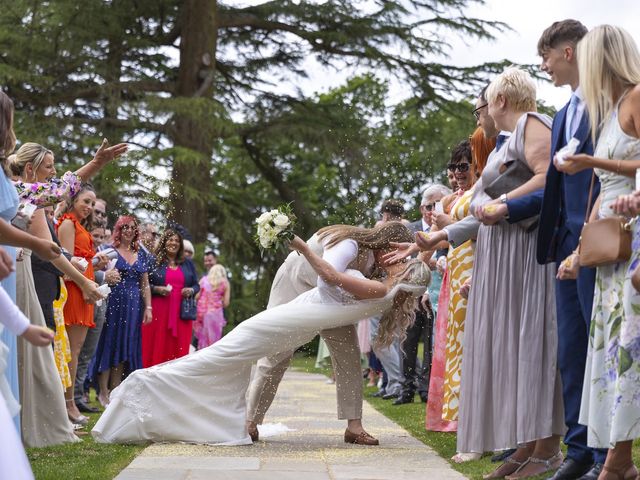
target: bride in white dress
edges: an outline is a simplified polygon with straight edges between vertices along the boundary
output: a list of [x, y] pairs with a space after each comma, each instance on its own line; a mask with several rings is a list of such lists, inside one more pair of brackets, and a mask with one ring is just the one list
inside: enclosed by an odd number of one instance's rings
[[249, 384], [252, 364], [260, 358], [296, 348], [313, 339], [320, 330], [356, 323], [361, 319], [384, 313], [387, 326], [383, 341], [391, 341], [392, 329], [403, 330], [413, 321], [415, 304], [430, 281], [430, 270], [419, 260], [384, 267], [387, 277], [382, 281], [367, 280], [359, 271], [349, 270], [342, 274], [313, 252], [303, 240], [296, 236], [289, 247], [302, 253], [319, 275], [318, 287], [304, 293], [289, 303], [264, 311], [246, 320], [215, 344], [186, 357], [132, 373], [111, 395], [111, 402], [93, 429], [92, 434], [98, 442], [109, 443], [180, 442], [237, 445], [252, 443], [246, 429], [246, 413], [245, 394]]

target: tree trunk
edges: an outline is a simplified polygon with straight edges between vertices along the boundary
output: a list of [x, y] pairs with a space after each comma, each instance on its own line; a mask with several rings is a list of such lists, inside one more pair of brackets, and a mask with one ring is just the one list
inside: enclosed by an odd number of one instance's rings
[[[177, 152], [174, 158], [170, 198], [171, 202], [169, 217], [185, 226], [191, 234], [195, 242], [205, 242], [208, 228], [207, 209], [207, 196], [211, 194], [211, 182], [210, 177], [211, 161], [215, 139], [207, 129], [200, 128], [206, 119], [200, 119], [195, 116], [178, 113], [173, 118], [172, 140], [175, 146], [188, 149], [192, 153], [185, 155]], [[181, 12], [180, 62], [175, 96], [191, 98], [201, 97], [210, 98], [213, 94], [213, 78], [215, 62], [217, 34], [215, 24], [216, 0], [185, 0]]]

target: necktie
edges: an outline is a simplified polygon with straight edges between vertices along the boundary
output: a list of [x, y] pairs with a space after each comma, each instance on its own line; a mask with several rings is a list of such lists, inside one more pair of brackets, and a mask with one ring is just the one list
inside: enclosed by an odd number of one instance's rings
[[508, 138], [508, 136], [501, 134], [499, 134], [496, 139], [496, 143], [495, 150], [498, 151], [499, 151], [504, 144], [505, 142]]
[[568, 143], [571, 138], [572, 138], [575, 131], [574, 126], [574, 122], [576, 115], [579, 99], [574, 93], [571, 97], [567, 110], [565, 122], [565, 141]]

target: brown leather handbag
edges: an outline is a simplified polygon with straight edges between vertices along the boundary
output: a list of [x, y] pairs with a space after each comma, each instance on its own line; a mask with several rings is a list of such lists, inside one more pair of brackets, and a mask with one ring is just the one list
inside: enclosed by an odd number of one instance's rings
[[632, 233], [631, 228], [632, 221], [628, 221], [623, 217], [613, 216], [589, 222], [592, 205], [591, 201], [595, 177], [593, 172], [590, 188], [584, 226], [582, 230], [579, 245], [579, 262], [581, 267], [596, 267], [614, 264], [620, 262], [629, 260], [631, 256]]

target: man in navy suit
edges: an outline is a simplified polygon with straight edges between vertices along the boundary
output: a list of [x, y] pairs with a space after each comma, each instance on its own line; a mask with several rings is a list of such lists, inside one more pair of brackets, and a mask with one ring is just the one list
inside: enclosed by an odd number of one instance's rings
[[[556, 280], [556, 303], [558, 334], [558, 364], [561, 374], [567, 431], [564, 441], [567, 446], [567, 457], [551, 480], [597, 480], [606, 456], [606, 450], [594, 450], [587, 447], [587, 428], [578, 424], [595, 281], [595, 269], [581, 268], [577, 280]], [[545, 188], [524, 197], [512, 200], [506, 198], [494, 214], [499, 218], [508, 216], [508, 221], [513, 223], [540, 214], [540, 225], [538, 231], [537, 260], [541, 264], [555, 261], [557, 266], [577, 248], [585, 216], [592, 170], [585, 170], [574, 175], [561, 174], [551, 161], [547, 174]], [[587, 32], [586, 27], [576, 20], [564, 20], [553, 24], [544, 31], [538, 43], [538, 53], [542, 58], [541, 69], [547, 73], [556, 86], [570, 85], [572, 90], [571, 100], [555, 116], [552, 127], [551, 158], [575, 136], [580, 143], [576, 153], [593, 153], [589, 124], [579, 86], [579, 78], [576, 60], [576, 45]], [[593, 197], [597, 197], [600, 188], [597, 184]]]

